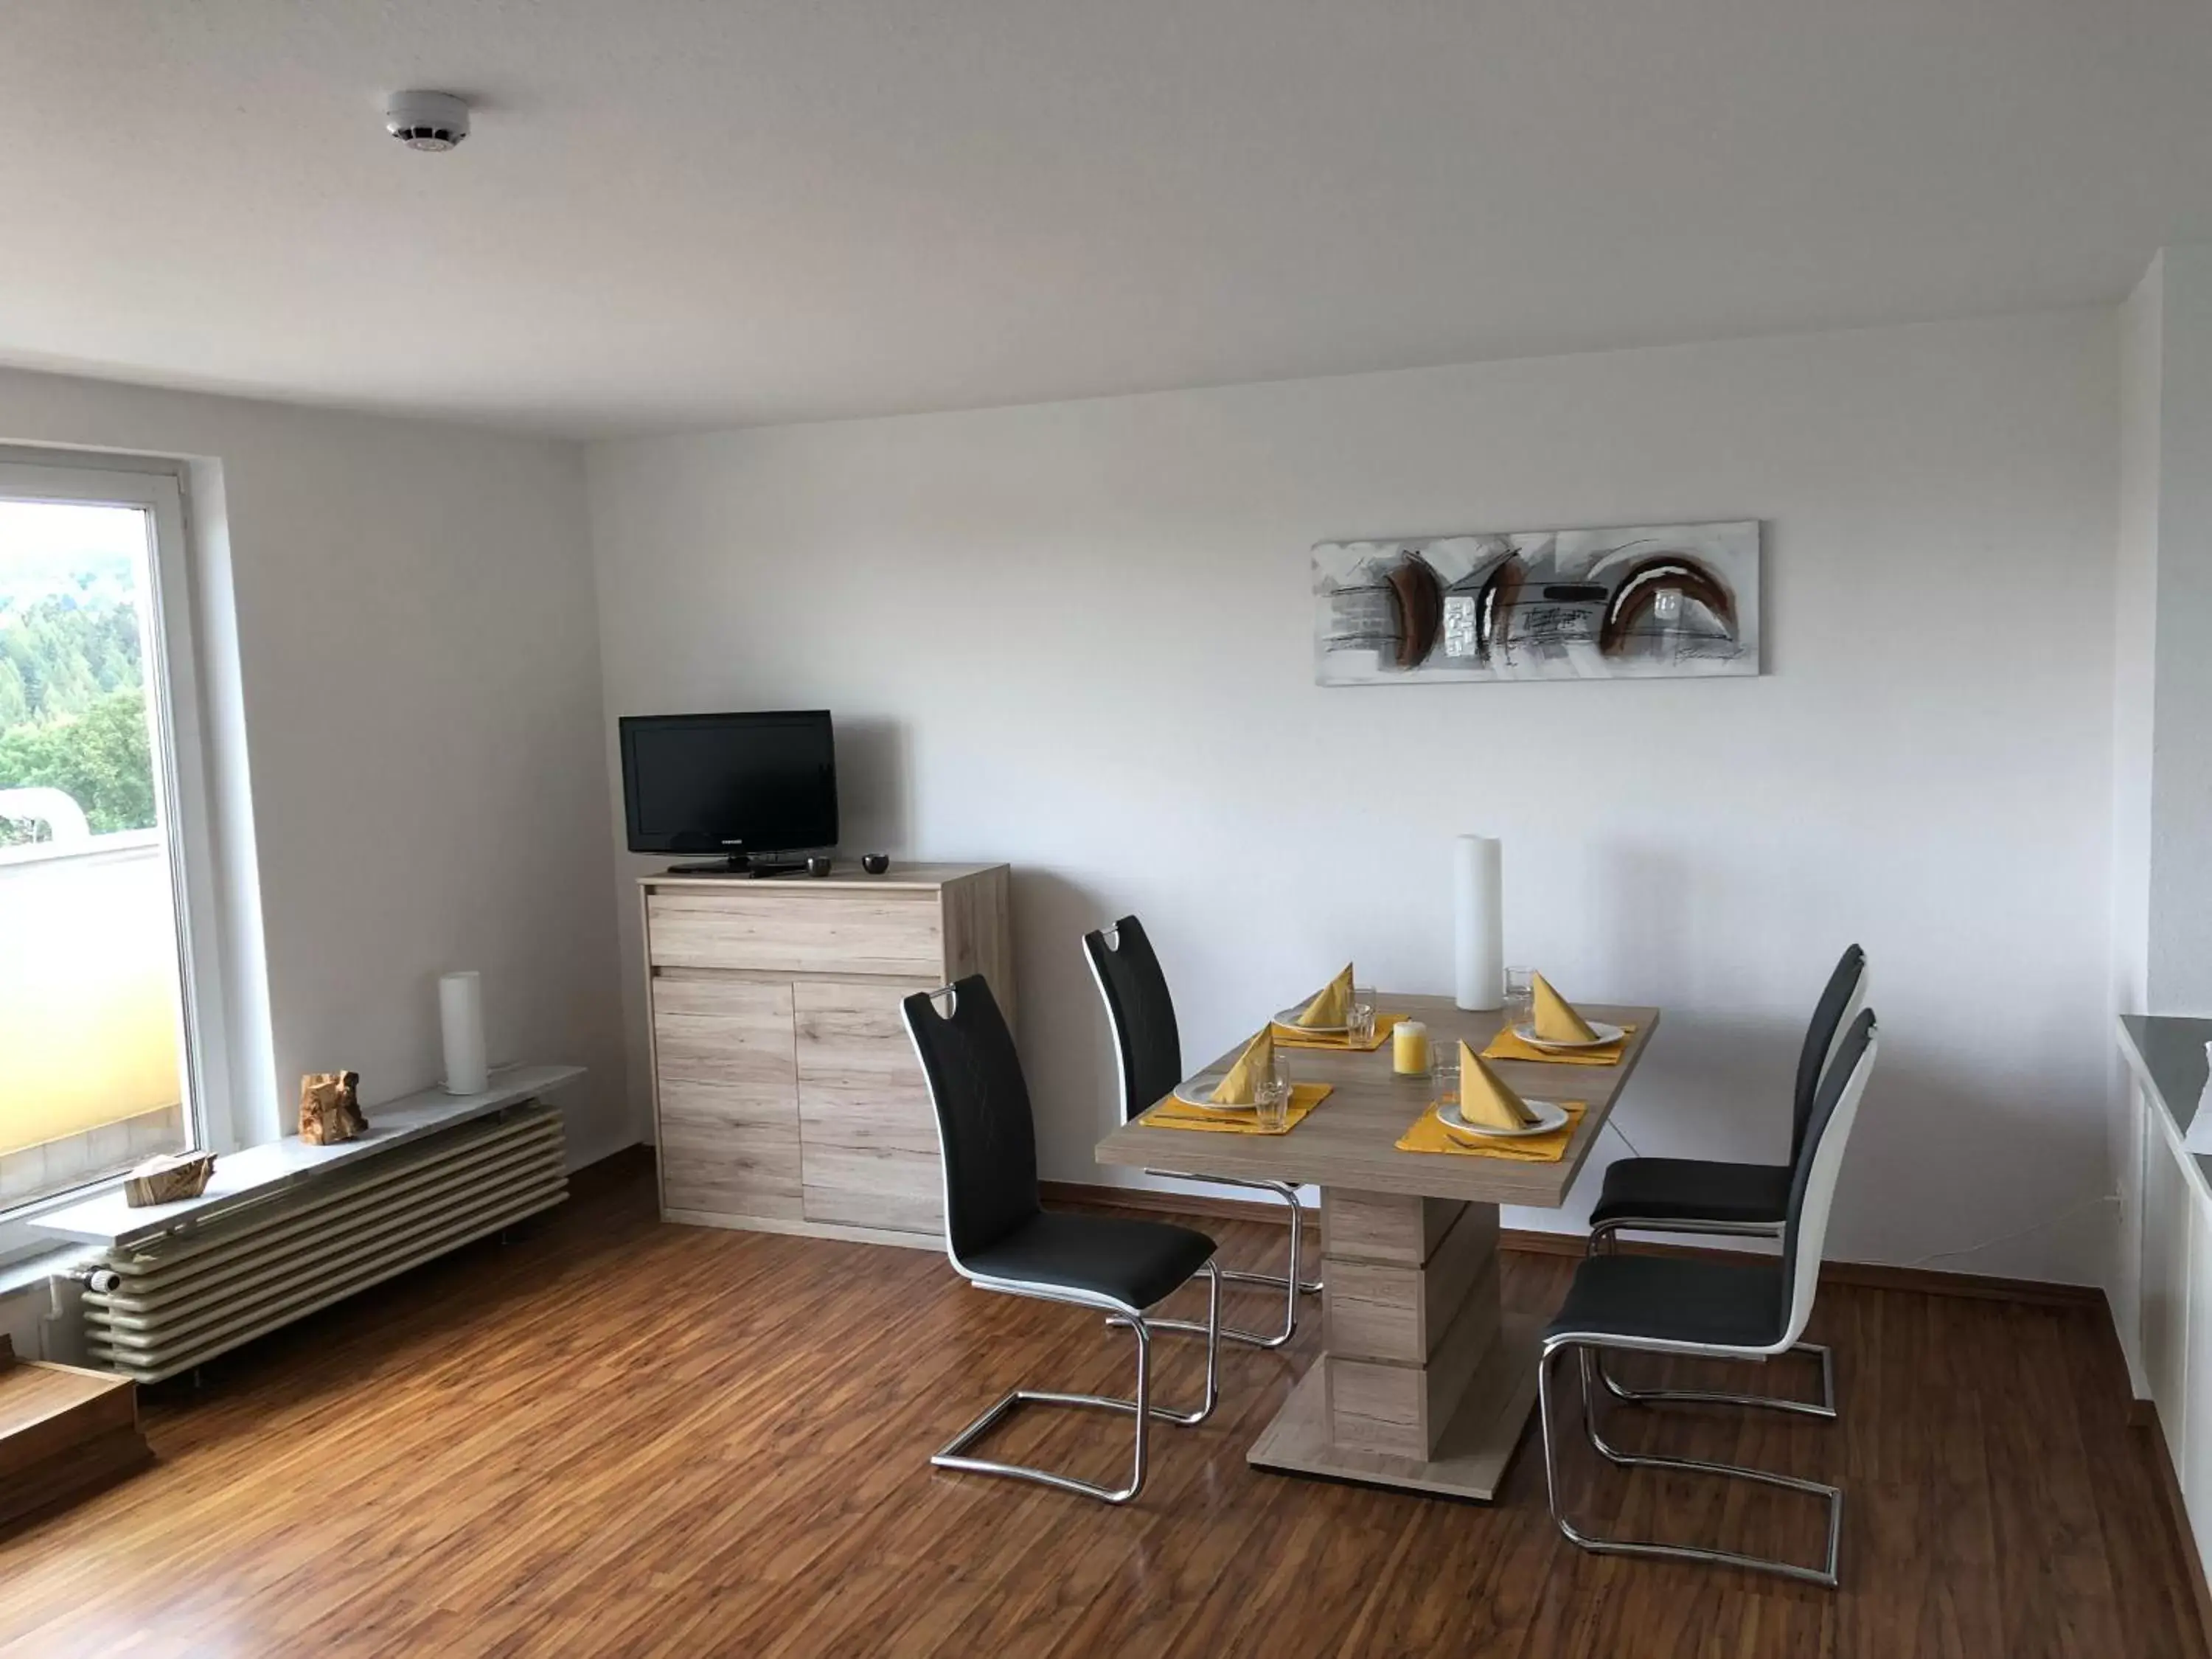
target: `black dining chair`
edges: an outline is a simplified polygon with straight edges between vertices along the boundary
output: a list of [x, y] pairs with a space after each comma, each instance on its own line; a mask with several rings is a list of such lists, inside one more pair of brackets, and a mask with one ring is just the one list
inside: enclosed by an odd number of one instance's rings
[[[1778, 1165], [1638, 1156], [1617, 1161], [1607, 1169], [1599, 1200], [1590, 1214], [1589, 1249], [1594, 1255], [1623, 1231], [1775, 1237], [1783, 1233], [1793, 1176], [1807, 1143], [1808, 1127], [1820, 1086], [1852, 1022], [1865, 1005], [1869, 985], [1866, 953], [1855, 943], [1842, 954], [1821, 993], [1802, 1039], [1795, 1082], [1790, 1160]], [[1817, 1401], [1720, 1392], [1630, 1389], [1599, 1365], [1599, 1376], [1610, 1393], [1633, 1404], [1689, 1403], [1755, 1407], [1832, 1419], [1836, 1415], [1832, 1354], [1826, 1346], [1805, 1343], [1796, 1350], [1818, 1361], [1821, 1396]]]
[[[1832, 1485], [1735, 1465], [1624, 1452], [1607, 1440], [1601, 1429], [1594, 1378], [1604, 1352], [1624, 1350], [1678, 1356], [1765, 1360], [1795, 1347], [1814, 1310], [1825, 1238], [1840, 1168], [1878, 1046], [1875, 1014], [1862, 1011], [1844, 1035], [1819, 1085], [1784, 1206], [1782, 1255], [1735, 1263], [1699, 1257], [1613, 1255], [1587, 1256], [1579, 1265], [1565, 1301], [1542, 1338], [1537, 1376], [1549, 1508], [1563, 1534], [1586, 1551], [1726, 1564], [1833, 1586], [1837, 1585], [1844, 1492]], [[1580, 1355], [1584, 1428], [1592, 1448], [1617, 1467], [1714, 1474], [1814, 1494], [1826, 1502], [1827, 1526], [1824, 1563], [1819, 1567], [1702, 1547], [1601, 1537], [1577, 1528], [1561, 1502], [1554, 1379], [1556, 1358], [1571, 1350]]]
[[[1127, 915], [1111, 925], [1084, 934], [1085, 950], [1114, 1033], [1124, 1121], [1132, 1120], [1168, 1095], [1183, 1078], [1178, 1027], [1170, 988], [1149, 938], [1138, 917]], [[1269, 1334], [1224, 1328], [1221, 1335], [1238, 1343], [1271, 1350], [1288, 1343], [1296, 1334], [1298, 1296], [1321, 1294], [1322, 1283], [1298, 1279], [1302, 1259], [1304, 1212], [1295, 1185], [1283, 1182], [1182, 1175], [1172, 1170], [1152, 1170], [1146, 1172], [1176, 1179], [1207, 1181], [1267, 1194], [1288, 1206], [1289, 1243], [1286, 1273], [1280, 1274], [1223, 1268], [1222, 1279], [1283, 1291], [1285, 1307], [1280, 1328]], [[1199, 1330], [1191, 1322], [1155, 1321], [1160, 1328]]]
[[[1120, 1505], [1137, 1498], [1146, 1478], [1148, 1426], [1155, 1419], [1190, 1425], [1205, 1420], [1216, 1405], [1220, 1291], [1215, 1240], [1195, 1230], [1162, 1222], [1046, 1212], [1040, 1207], [1031, 1103], [1010, 1030], [987, 981], [979, 975], [903, 999], [902, 1012], [928, 1085], [938, 1123], [943, 1175], [947, 1253], [955, 1269], [977, 1288], [1104, 1310], [1135, 1334], [1137, 1369], [1133, 1398], [1013, 1389], [999, 1400], [931, 1458], [937, 1467], [1020, 1478]], [[970, 1456], [968, 1449], [1017, 1407], [1026, 1403], [1090, 1407], [1131, 1413], [1136, 1426], [1130, 1480], [1115, 1489], [1049, 1470]], [[1146, 1311], [1201, 1272], [1209, 1284], [1205, 1399], [1195, 1411], [1177, 1413], [1151, 1404], [1150, 1350], [1153, 1326]]]

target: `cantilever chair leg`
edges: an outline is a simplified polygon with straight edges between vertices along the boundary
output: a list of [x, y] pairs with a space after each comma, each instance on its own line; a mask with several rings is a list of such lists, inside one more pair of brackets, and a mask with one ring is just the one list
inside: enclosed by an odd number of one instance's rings
[[[1602, 1351], [1586, 1363], [1594, 1365], [1596, 1377], [1616, 1400], [1638, 1406], [1691, 1404], [1765, 1409], [1834, 1421], [1838, 1416], [1832, 1352], [1826, 1346], [1800, 1341], [1789, 1352], [1816, 1358], [1820, 1370], [1820, 1392], [1817, 1401], [1804, 1401], [1782, 1396], [1703, 1390], [1632, 1388], [1620, 1382], [1607, 1368]], [[1771, 1238], [1778, 1236], [1778, 1227], [1754, 1224], [1664, 1225], [1653, 1222], [1644, 1231], [1680, 1231], [1700, 1235]], [[1617, 1247], [1619, 1233], [1637, 1227], [1633, 1221], [1606, 1224], [1592, 1230], [1587, 1254], [1598, 1255], [1601, 1246]]]
[[[951, 1439], [930, 1460], [934, 1467], [1025, 1480], [1118, 1505], [1131, 1502], [1140, 1493], [1147, 1475], [1148, 1426], [1154, 1420], [1190, 1426], [1206, 1420], [1218, 1399], [1218, 1365], [1221, 1273], [1211, 1261], [1203, 1268], [1209, 1285], [1209, 1315], [1204, 1330], [1208, 1337], [1204, 1399], [1195, 1410], [1177, 1413], [1151, 1403], [1150, 1352], [1153, 1322], [1147, 1321], [1140, 1310], [1094, 1298], [1057, 1293], [1012, 1282], [974, 1280], [980, 1287], [1084, 1305], [1114, 1306], [1116, 1322], [1128, 1326], [1135, 1337], [1137, 1372], [1133, 1398], [1021, 1389], [1009, 1391]], [[1135, 1440], [1131, 1474], [1125, 1485], [1113, 1488], [1049, 1470], [968, 1455], [968, 1449], [1023, 1403], [1066, 1406], [1127, 1413], [1134, 1418]]]
[[[1623, 1453], [1603, 1438], [1596, 1420], [1595, 1345], [1574, 1340], [1547, 1343], [1539, 1358], [1540, 1431], [1543, 1444], [1548, 1504], [1556, 1525], [1570, 1541], [1591, 1553], [1687, 1560], [1734, 1566], [1835, 1588], [1838, 1583], [1844, 1492], [1833, 1486], [1739, 1466], [1683, 1458]], [[1576, 1349], [1581, 1362], [1585, 1430], [1591, 1446], [1615, 1467], [1694, 1473], [1756, 1482], [1822, 1498], [1828, 1511], [1824, 1564], [1818, 1567], [1701, 1547], [1600, 1537], [1580, 1530], [1567, 1516], [1561, 1502], [1553, 1388], [1554, 1359], [1567, 1346]], [[1608, 1343], [1603, 1346], [1631, 1346], [1635, 1345]]]
[[1605, 1369], [1601, 1354], [1595, 1358], [1593, 1368], [1606, 1390], [1622, 1402], [1640, 1406], [1660, 1404], [1692, 1404], [1749, 1407], [1794, 1413], [1830, 1421], [1838, 1419], [1832, 1349], [1823, 1345], [1799, 1341], [1789, 1352], [1817, 1358], [1820, 1373], [1820, 1393], [1818, 1401], [1803, 1401], [1781, 1396], [1674, 1389], [1634, 1389], [1622, 1383]]
[[[1261, 1180], [1240, 1183], [1272, 1193], [1282, 1200], [1290, 1211], [1290, 1274], [1296, 1275], [1302, 1268], [1303, 1207], [1297, 1197], [1297, 1188], [1293, 1183]], [[1291, 1279], [1285, 1275], [1224, 1268], [1222, 1277], [1228, 1281], [1256, 1284], [1287, 1291]], [[1320, 1296], [1324, 1288], [1322, 1281], [1317, 1278], [1310, 1279], [1298, 1279], [1296, 1287], [1297, 1295]]]
[[[1224, 1326], [1218, 1333], [1222, 1338], [1242, 1345], [1266, 1350], [1279, 1349], [1296, 1335], [1298, 1296], [1321, 1294], [1322, 1281], [1296, 1279], [1303, 1261], [1304, 1212], [1293, 1184], [1256, 1180], [1228, 1183], [1267, 1190], [1283, 1199], [1289, 1207], [1289, 1275], [1221, 1268], [1218, 1275], [1223, 1281], [1263, 1285], [1284, 1291], [1285, 1303], [1281, 1326], [1272, 1333], [1256, 1333]], [[1154, 1318], [1149, 1322], [1153, 1330], [1204, 1334], [1208, 1328], [1194, 1321]], [[1109, 1324], [1127, 1323], [1121, 1315], [1109, 1316]]]

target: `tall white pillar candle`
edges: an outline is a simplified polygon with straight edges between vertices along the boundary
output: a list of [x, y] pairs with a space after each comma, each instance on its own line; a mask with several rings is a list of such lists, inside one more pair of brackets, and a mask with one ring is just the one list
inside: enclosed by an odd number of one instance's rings
[[439, 991], [445, 1072], [443, 1087], [447, 1092], [462, 1097], [485, 1092], [489, 1086], [481, 976], [476, 969], [447, 973], [440, 978]]
[[1455, 1001], [1461, 1009], [1492, 1012], [1503, 1007], [1504, 966], [1502, 933], [1502, 847], [1498, 838], [1465, 835], [1456, 838], [1454, 849]]

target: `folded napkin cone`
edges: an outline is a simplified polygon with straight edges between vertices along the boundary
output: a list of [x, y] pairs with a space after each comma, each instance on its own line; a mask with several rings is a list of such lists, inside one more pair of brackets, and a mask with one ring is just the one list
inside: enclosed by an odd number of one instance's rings
[[1510, 1085], [1506, 1085], [1463, 1040], [1460, 1044], [1460, 1115], [1468, 1123], [1489, 1129], [1516, 1130], [1529, 1127], [1538, 1121], [1538, 1115]]
[[1353, 990], [1353, 965], [1348, 963], [1340, 975], [1310, 1000], [1295, 1023], [1301, 1027], [1340, 1028], [1348, 1025]]
[[1556, 991], [1540, 972], [1532, 975], [1534, 1032], [1541, 1040], [1556, 1042], [1587, 1043], [1596, 1041], [1595, 1033], [1569, 1002]]
[[1257, 1085], [1273, 1073], [1274, 1047], [1271, 1029], [1263, 1028], [1247, 1045], [1242, 1054], [1208, 1098], [1215, 1104], [1249, 1105], [1254, 1103]]

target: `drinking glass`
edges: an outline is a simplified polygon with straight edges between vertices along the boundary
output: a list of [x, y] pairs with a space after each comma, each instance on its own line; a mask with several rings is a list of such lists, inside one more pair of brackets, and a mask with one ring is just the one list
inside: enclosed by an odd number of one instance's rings
[[1279, 1133], [1286, 1131], [1291, 1086], [1279, 1074], [1264, 1079], [1255, 1090], [1254, 1108], [1256, 1127], [1262, 1133]]
[[1505, 970], [1504, 1016], [1508, 1030], [1512, 1030], [1533, 1023], [1533, 982], [1535, 970], [1524, 967], [1510, 967]]
[[1431, 1046], [1430, 1098], [1431, 1106], [1440, 1106], [1456, 1101], [1460, 1084], [1458, 1042], [1432, 1040]]
[[1347, 1023], [1346, 1042], [1353, 1047], [1364, 1047], [1372, 1041], [1376, 1012], [1375, 994], [1371, 988], [1355, 987], [1352, 993]]

